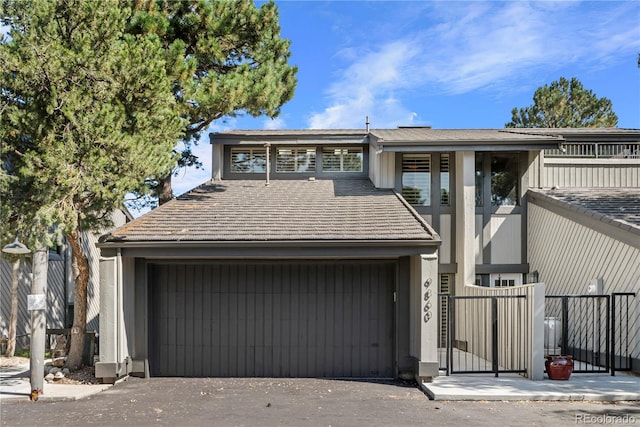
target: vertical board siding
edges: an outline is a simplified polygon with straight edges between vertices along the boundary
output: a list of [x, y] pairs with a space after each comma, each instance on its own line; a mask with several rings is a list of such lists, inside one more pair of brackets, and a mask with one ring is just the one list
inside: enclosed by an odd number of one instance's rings
[[604, 294], [616, 292], [636, 292], [636, 296], [631, 302], [631, 311], [629, 317], [629, 332], [631, 356], [636, 359], [640, 358], [640, 249], [626, 244], [597, 231], [531, 203], [529, 207], [529, 261], [531, 271], [539, 271], [539, 281], [546, 283], [546, 295], [575, 295], [586, 294], [588, 285], [598, 278], [604, 278]]
[[[48, 266], [47, 291], [47, 307], [46, 311], [47, 319], [47, 328], [64, 328], [65, 314], [64, 261], [50, 259]], [[27, 295], [31, 293], [31, 284], [32, 272], [31, 259], [28, 258], [21, 263], [18, 291], [18, 312], [16, 334], [16, 349], [29, 348], [31, 330], [30, 323], [30, 313], [27, 309]], [[11, 277], [12, 267], [10, 262], [5, 259], [0, 259], [1, 296], [0, 301], [0, 336], [8, 337], [9, 322], [11, 311]]]
[[562, 188], [581, 187], [598, 187], [602, 188], [613, 187], [640, 187], [640, 168], [638, 164], [621, 163], [601, 164], [576, 164], [556, 163], [547, 159], [543, 168], [542, 187], [549, 187], [557, 186]]
[[155, 300], [152, 328], [154, 347], [151, 370], [154, 375], [164, 376], [297, 377], [377, 377], [388, 378], [393, 376], [393, 304], [394, 264], [385, 262], [344, 264], [296, 263], [257, 263], [155, 265], [151, 267], [151, 287]]
[[489, 226], [489, 230], [491, 246], [491, 264], [517, 264], [521, 263], [521, 247], [522, 243], [521, 230], [521, 215], [517, 214], [503, 215], [498, 215], [494, 214], [491, 218]]

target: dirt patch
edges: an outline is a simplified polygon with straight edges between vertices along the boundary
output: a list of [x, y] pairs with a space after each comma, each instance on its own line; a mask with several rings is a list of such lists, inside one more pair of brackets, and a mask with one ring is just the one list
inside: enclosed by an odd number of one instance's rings
[[30, 359], [25, 357], [16, 356], [12, 357], [0, 356], [0, 367], [12, 367], [17, 366], [23, 364], [29, 364]]
[[96, 378], [94, 374], [94, 368], [90, 366], [85, 366], [78, 370], [72, 371], [65, 375], [65, 378], [60, 379], [53, 382], [56, 384], [99, 384], [99, 382]]

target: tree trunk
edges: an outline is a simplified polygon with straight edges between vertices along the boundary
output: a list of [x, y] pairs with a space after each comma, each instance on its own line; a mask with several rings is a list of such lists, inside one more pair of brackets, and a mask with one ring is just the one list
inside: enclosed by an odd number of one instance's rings
[[18, 258], [12, 262], [11, 303], [10, 321], [9, 322], [8, 342], [5, 356], [9, 357], [13, 357], [15, 353], [16, 341], [17, 316], [18, 308], [18, 287], [19, 277], [20, 259]]
[[66, 363], [67, 367], [72, 370], [77, 370], [82, 366], [85, 341], [87, 310], [87, 293], [89, 277], [89, 265], [88, 260], [82, 248], [81, 239], [81, 231], [77, 228], [66, 237], [72, 249], [72, 265], [74, 280], [74, 309], [73, 324], [71, 330], [70, 348]]
[[169, 173], [166, 177], [160, 180], [158, 186], [158, 195], [159, 205], [163, 205], [165, 203], [169, 201], [173, 198], [172, 185], [172, 173]]

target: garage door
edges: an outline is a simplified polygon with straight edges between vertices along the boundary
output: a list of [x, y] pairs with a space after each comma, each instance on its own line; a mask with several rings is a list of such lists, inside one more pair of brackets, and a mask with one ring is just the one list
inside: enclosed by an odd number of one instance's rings
[[393, 312], [394, 264], [386, 262], [314, 263], [237, 263], [152, 265], [150, 269], [151, 309], [151, 373], [156, 376], [271, 377], [329, 377], [388, 378], [393, 376]]

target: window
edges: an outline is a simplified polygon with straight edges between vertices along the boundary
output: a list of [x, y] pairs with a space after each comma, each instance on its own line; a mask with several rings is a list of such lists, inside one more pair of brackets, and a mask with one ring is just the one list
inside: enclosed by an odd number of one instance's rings
[[404, 154], [402, 157], [402, 195], [411, 205], [427, 206], [431, 206], [431, 155], [427, 154]]
[[518, 154], [493, 154], [491, 161], [491, 202], [492, 206], [513, 206], [518, 205], [519, 191]]
[[514, 287], [515, 285], [515, 280], [511, 279], [501, 279], [500, 277], [494, 281], [494, 287]]
[[299, 173], [308, 172], [315, 172], [316, 164], [316, 152], [315, 148], [277, 148], [276, 172], [295, 172]]
[[328, 172], [362, 172], [363, 168], [363, 149], [360, 147], [356, 148], [323, 148], [322, 153], [323, 157], [322, 166], [323, 171]]
[[483, 158], [482, 154], [476, 154], [475, 163], [475, 199], [477, 207], [483, 207], [483, 193], [484, 195], [483, 186], [484, 177], [483, 162]]
[[450, 159], [449, 154], [440, 154], [440, 201], [441, 205], [446, 206], [450, 206]]
[[230, 162], [231, 160], [230, 171], [233, 173], [266, 173], [266, 148], [231, 148]]
[[[515, 206], [519, 205], [519, 181], [520, 177], [519, 170], [519, 155], [516, 153], [476, 153], [476, 159], [475, 174], [476, 206], [484, 206], [488, 204], [495, 207], [504, 206]], [[490, 183], [486, 182], [487, 177], [490, 177]], [[486, 193], [490, 191], [490, 198]]]
[[475, 284], [476, 286], [489, 287], [490, 279], [490, 275], [488, 274], [476, 274], [475, 279]]

